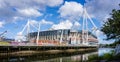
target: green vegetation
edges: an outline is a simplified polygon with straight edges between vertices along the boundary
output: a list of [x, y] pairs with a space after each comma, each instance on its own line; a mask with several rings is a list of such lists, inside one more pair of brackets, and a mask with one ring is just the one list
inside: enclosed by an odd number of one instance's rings
[[5, 46], [10, 45], [10, 43], [5, 41], [0, 41], [0, 45], [3, 46], [4, 45]]
[[97, 55], [93, 55], [88, 57], [88, 61], [99, 60], [103, 59], [102, 58], [100, 55], [100, 57], [96, 54]]
[[105, 47], [114, 47], [118, 44], [120, 44], [120, 41], [115, 41], [114, 43], [110, 44], [106, 44]]
[[[118, 44], [120, 44], [120, 9], [117, 10], [115, 9], [114, 8], [111, 14], [110, 13], [111, 17], [107, 19], [107, 21], [103, 24], [103, 28], [102, 26], [101, 31], [103, 31], [106, 35], [107, 36], [106, 40], [115, 40], [115, 42], [111, 44], [102, 45], [102, 44], [99, 46], [108, 47], [114, 47]], [[119, 5], [120, 7], [120, 4]]]
[[[107, 21], [106, 21], [101, 29], [101, 31], [103, 31], [106, 35], [107, 36], [106, 40], [115, 40], [116, 42], [120, 42], [120, 9], [116, 10], [117, 9], [114, 9], [111, 14], [111, 18], [108, 18]], [[115, 45], [117, 44], [112, 44]], [[120, 6], [120, 5], [119, 4], [119, 6]]]
[[114, 51], [109, 52], [111, 53], [105, 53], [105, 54], [101, 56], [95, 55], [89, 56], [88, 61], [86, 62], [98, 62], [103, 61], [107, 62], [116, 61], [120, 61], [119, 57], [120, 59], [120, 54], [116, 55], [114, 55]]
[[99, 47], [109, 47], [107, 48], [111, 47], [109, 48], [115, 48], [117, 44], [120, 44], [120, 42], [118, 41], [113, 42], [115, 43], [109, 44], [99, 44]]

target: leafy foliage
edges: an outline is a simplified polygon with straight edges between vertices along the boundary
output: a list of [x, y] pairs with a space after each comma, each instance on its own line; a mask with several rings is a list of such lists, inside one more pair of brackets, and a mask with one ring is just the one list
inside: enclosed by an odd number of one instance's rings
[[114, 9], [111, 14], [111, 18], [108, 18], [108, 19], [105, 23], [101, 29], [101, 31], [102, 31], [106, 34], [107, 38], [106, 40], [115, 39], [113, 40], [120, 41], [120, 10], [118, 10]]

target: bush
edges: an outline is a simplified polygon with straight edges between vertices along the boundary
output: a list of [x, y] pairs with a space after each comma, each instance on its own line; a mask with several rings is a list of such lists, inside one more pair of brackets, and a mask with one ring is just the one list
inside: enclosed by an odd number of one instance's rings
[[113, 54], [109, 53], [107, 53], [103, 55], [103, 59], [108, 60], [114, 59], [113, 58]]

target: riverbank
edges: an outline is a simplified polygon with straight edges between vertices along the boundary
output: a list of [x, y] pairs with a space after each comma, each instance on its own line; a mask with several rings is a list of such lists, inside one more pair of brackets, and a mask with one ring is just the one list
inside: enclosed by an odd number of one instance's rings
[[86, 49], [73, 49], [59, 50], [53, 50], [39, 51], [29, 50], [23, 51], [9, 52], [4, 53], [0, 53], [0, 58], [5, 58], [9, 56], [10, 57], [15, 57], [26, 56], [30, 56], [38, 54], [52, 54], [65, 53], [70, 53], [77, 52], [82, 53], [92, 51], [97, 51], [97, 48], [90, 48]]
[[103, 54], [102, 56], [94, 55], [93, 55], [89, 57], [87, 58], [89, 58], [87, 62], [120, 62], [120, 58], [119, 60], [120, 56], [120, 54], [115, 55], [114, 51], [111, 51], [111, 52]]

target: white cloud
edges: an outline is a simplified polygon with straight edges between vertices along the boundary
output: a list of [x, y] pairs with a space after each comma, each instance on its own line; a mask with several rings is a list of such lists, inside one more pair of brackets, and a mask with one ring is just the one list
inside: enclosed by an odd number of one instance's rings
[[18, 32], [17, 35], [22, 36], [24, 34], [22, 32]]
[[88, 13], [89, 13], [96, 18], [101, 21], [106, 21], [107, 18], [110, 17], [110, 13], [112, 12], [112, 9], [118, 9], [119, 7], [119, 5], [118, 5], [120, 2], [119, 0], [103, 0], [105, 1], [101, 0], [86, 0], [87, 4], [86, 2], [85, 7], [87, 7], [87, 9]]
[[76, 21], [74, 24], [74, 26], [79, 27], [81, 26], [79, 22]]
[[0, 21], [0, 28], [3, 27], [3, 26], [5, 23], [6, 22]]
[[24, 18], [17, 16], [13, 16], [11, 20], [10, 21], [10, 22], [14, 22], [15, 23], [19, 20], [23, 20]]
[[63, 0], [35, 0], [33, 1], [37, 3], [36, 4], [44, 6], [48, 6], [52, 7], [57, 6], [63, 3]]
[[22, 32], [18, 32], [16, 36], [15, 37], [15, 41], [25, 41], [26, 39]]
[[71, 21], [67, 20], [63, 21], [58, 24], [54, 24], [51, 28], [56, 30], [57, 29], [71, 29], [71, 28], [73, 25]]
[[43, 18], [40, 22], [42, 24], [53, 24], [53, 22], [44, 20]]
[[71, 20], [76, 20], [80, 19], [80, 17], [82, 14], [83, 10], [83, 6], [80, 4], [76, 2], [65, 2], [65, 4], [61, 6], [58, 12], [59, 14], [60, 12], [60, 17]]
[[39, 23], [35, 20], [29, 20], [29, 22], [31, 25], [35, 25]]
[[81, 24], [77, 21], [75, 21], [73, 27], [71, 28], [76, 29], [80, 29]]
[[[0, 16], [0, 20], [11, 21], [15, 20], [14, 21], [19, 19], [20, 18], [25, 19], [27, 17], [32, 18], [40, 16], [44, 13], [41, 12], [44, 12], [47, 6], [48, 7], [53, 7], [58, 6], [63, 3], [63, 0], [55, 0], [57, 1], [53, 0], [0, 0], [0, 13], [1, 11]], [[18, 19], [13, 19], [15, 18], [13, 17], [18, 17]]]
[[36, 9], [31, 8], [27, 8], [25, 9], [19, 9], [18, 12], [23, 15], [27, 17], [32, 16], [36, 17], [35, 16], [37, 17], [43, 15]]
[[41, 24], [52, 24], [54, 23], [50, 21], [46, 21], [45, 19], [40, 20], [42, 21], [30, 20], [29, 19], [29, 23], [32, 25], [38, 25], [39, 21], [40, 23]]
[[48, 6], [54, 7], [52, 6], [57, 6], [63, 3], [63, 0], [45, 0]]
[[97, 37], [101, 36], [102, 34], [103, 36], [103, 32], [99, 30], [96, 30], [95, 32]]

